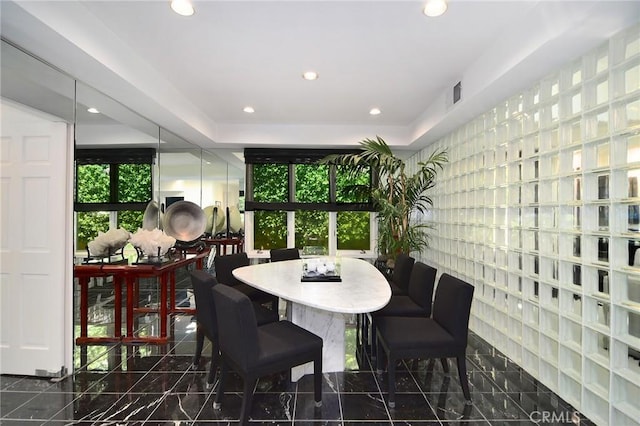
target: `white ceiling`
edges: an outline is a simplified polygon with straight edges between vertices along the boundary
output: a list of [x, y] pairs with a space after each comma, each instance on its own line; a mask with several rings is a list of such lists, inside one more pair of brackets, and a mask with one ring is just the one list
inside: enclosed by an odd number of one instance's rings
[[[196, 12], [191, 18], [173, 14], [167, 1], [1, 1], [2, 36], [119, 101], [163, 127], [202, 147], [287, 146], [341, 146], [379, 135], [399, 149], [417, 150], [561, 65], [603, 42], [616, 32], [640, 20], [640, 1], [514, 1], [450, 0], [448, 13], [438, 18], [428, 18], [421, 13], [423, 1], [194, 1]], [[461, 80], [463, 101], [452, 106], [452, 86]], [[313, 68], [321, 77], [313, 82], [302, 80], [301, 73]], [[368, 110], [378, 106], [383, 114], [370, 117]], [[246, 104], [255, 107], [254, 115], [241, 111]]]

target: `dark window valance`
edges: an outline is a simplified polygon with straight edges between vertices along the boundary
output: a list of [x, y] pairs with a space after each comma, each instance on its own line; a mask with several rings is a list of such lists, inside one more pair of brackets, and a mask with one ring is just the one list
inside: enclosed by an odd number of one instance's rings
[[244, 153], [245, 164], [312, 164], [331, 154], [341, 154], [356, 153], [361, 151], [354, 149], [305, 149], [299, 148], [295, 149], [269, 148], [245, 148]]
[[126, 148], [124, 149], [76, 149], [75, 154], [76, 164], [153, 164], [155, 156], [155, 149], [151, 148]]
[[259, 210], [268, 211], [293, 211], [300, 210], [323, 211], [375, 211], [370, 203], [336, 203], [332, 202], [324, 203], [301, 203], [293, 202], [271, 203], [248, 201], [245, 204], [245, 211], [255, 211]]
[[79, 212], [102, 211], [143, 211], [148, 203], [152, 199], [153, 177], [152, 172], [155, 154], [155, 149], [147, 148], [131, 148], [129, 149], [76, 149], [75, 154], [75, 169], [74, 210]]

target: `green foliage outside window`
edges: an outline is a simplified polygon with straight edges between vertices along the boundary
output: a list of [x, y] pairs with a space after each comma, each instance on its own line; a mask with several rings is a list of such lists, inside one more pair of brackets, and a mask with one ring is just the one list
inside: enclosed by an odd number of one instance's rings
[[284, 202], [288, 201], [288, 166], [280, 164], [256, 164], [253, 169], [254, 184], [253, 187], [253, 199], [257, 202]]
[[[329, 169], [328, 165], [306, 164], [296, 164], [294, 177], [295, 181], [295, 203], [326, 203], [330, 201]], [[288, 165], [254, 164], [253, 169], [253, 199], [257, 202], [288, 202]], [[295, 214], [295, 246], [300, 248], [315, 247], [312, 251], [328, 252], [329, 229], [329, 214], [325, 211], [297, 210]], [[370, 212], [340, 211], [337, 215], [337, 229], [338, 239], [337, 246], [339, 250], [370, 250]], [[285, 212], [272, 212], [256, 210], [254, 214], [254, 248], [265, 249], [286, 247], [287, 224]], [[336, 170], [336, 203], [365, 203], [369, 201], [370, 187], [370, 172], [366, 171], [356, 174], [350, 173], [347, 166], [339, 166]]]
[[110, 192], [110, 164], [89, 164], [87, 165], [78, 165], [77, 170], [76, 183], [77, 201], [81, 203], [104, 203], [109, 202]]
[[276, 211], [254, 211], [254, 228], [256, 231], [254, 234], [254, 248], [262, 250], [266, 250], [274, 248], [283, 248], [287, 246], [287, 221], [286, 212]]
[[352, 168], [345, 166], [336, 166], [336, 202], [360, 202], [365, 203], [369, 201], [370, 195], [370, 170], [363, 170], [356, 174], [350, 172]]
[[370, 250], [370, 212], [349, 211], [337, 212], [337, 250]]
[[[357, 211], [345, 211], [337, 213], [337, 250], [371, 250], [370, 237], [370, 213]], [[370, 171], [364, 170], [357, 174], [349, 173], [350, 168], [346, 166], [336, 166], [336, 202], [365, 202], [369, 201], [370, 187]]]
[[150, 200], [152, 196], [151, 191], [151, 164], [118, 164], [118, 202], [145, 202]]
[[322, 248], [325, 254], [328, 250], [328, 240], [329, 216], [328, 212], [308, 210], [302, 211], [295, 211], [295, 247], [306, 249], [307, 247]]
[[299, 164], [295, 166], [295, 174], [296, 192], [295, 200], [299, 202], [329, 202], [329, 171], [328, 166], [309, 165], [303, 164]]
[[94, 239], [98, 234], [98, 232], [107, 232], [109, 229], [109, 212], [76, 212], [77, 221], [76, 238], [78, 251], [86, 249], [88, 242]]
[[[76, 186], [77, 202], [86, 204], [97, 203], [143, 203], [149, 201], [152, 196], [152, 176], [150, 164], [83, 164], [77, 166]], [[84, 250], [88, 242], [96, 238], [99, 231], [104, 232], [109, 231], [110, 211], [99, 211], [91, 212], [79, 211], [75, 214], [77, 219], [76, 230], [76, 237], [77, 249]], [[142, 225], [143, 211], [129, 210], [117, 211], [117, 226], [135, 233]], [[117, 187], [117, 200], [111, 200], [111, 171], [117, 167], [118, 176]]]
[[144, 211], [118, 211], [118, 228], [123, 228], [130, 232], [135, 233], [138, 229], [142, 227]]

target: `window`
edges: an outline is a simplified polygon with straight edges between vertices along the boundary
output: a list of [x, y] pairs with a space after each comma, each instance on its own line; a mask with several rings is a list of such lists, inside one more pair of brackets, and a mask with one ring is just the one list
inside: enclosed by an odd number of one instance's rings
[[281, 248], [287, 246], [287, 213], [283, 211], [254, 211], [254, 228], [260, 230], [260, 232], [254, 232], [253, 247], [259, 250], [269, 250], [273, 248]]
[[253, 169], [254, 183], [253, 201], [265, 203], [274, 202], [285, 202], [289, 199], [288, 190], [288, 181], [287, 177], [288, 171], [288, 166], [281, 164], [259, 164]]
[[300, 202], [310, 202], [325, 203], [329, 202], [329, 167], [322, 165], [314, 165], [300, 164], [295, 166], [295, 201]]
[[319, 160], [335, 150], [289, 150], [245, 149], [245, 158], [247, 173], [247, 189], [245, 207], [247, 214], [247, 249], [263, 250], [292, 246], [298, 247], [308, 254], [335, 254], [337, 250], [356, 251], [363, 254], [372, 250], [375, 221], [371, 220], [372, 205], [369, 199], [371, 184], [371, 173], [364, 173], [352, 178], [343, 166], [318, 165]]
[[371, 230], [370, 212], [359, 212], [346, 211], [337, 213], [337, 250], [370, 250]]
[[[337, 213], [336, 225], [337, 231], [337, 250], [363, 250], [367, 251], [371, 250], [370, 242], [371, 240], [371, 216], [369, 212], [353, 211], [341, 211]], [[340, 203], [355, 203], [368, 201], [370, 190], [370, 182], [371, 178], [370, 173], [363, 173], [358, 175], [355, 179], [350, 176], [346, 167], [342, 166], [336, 168], [336, 201]]]
[[336, 201], [339, 203], [367, 203], [369, 199], [371, 177], [370, 173], [361, 173], [354, 179], [348, 172], [348, 168], [344, 166], [340, 166], [336, 168]]
[[152, 165], [155, 152], [149, 149], [115, 150], [90, 150], [76, 150], [76, 169], [74, 210], [76, 211], [76, 248], [81, 250], [86, 248], [87, 243], [95, 238], [99, 231], [105, 232], [111, 227], [121, 227], [133, 233], [141, 226], [145, 208], [152, 197]]
[[329, 254], [329, 213], [325, 211], [311, 210], [297, 210], [295, 213], [295, 247], [302, 248], [304, 253], [311, 254]]
[[76, 182], [76, 201], [79, 203], [108, 203], [110, 198], [110, 166], [107, 164], [91, 164], [87, 165], [80, 165], [77, 167]]

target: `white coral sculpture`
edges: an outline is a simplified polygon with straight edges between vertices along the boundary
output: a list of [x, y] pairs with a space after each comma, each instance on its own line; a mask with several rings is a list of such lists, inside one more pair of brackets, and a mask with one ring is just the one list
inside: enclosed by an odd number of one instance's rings
[[150, 230], [139, 228], [138, 231], [131, 236], [130, 241], [133, 246], [139, 248], [142, 252], [148, 256], [154, 256], [163, 255], [167, 253], [169, 249], [175, 245], [176, 239], [168, 235], [157, 228]]
[[99, 231], [96, 238], [88, 243], [89, 254], [94, 257], [107, 256], [123, 248], [129, 240], [131, 234], [126, 230], [122, 228], [117, 229], [111, 229], [105, 233]]

